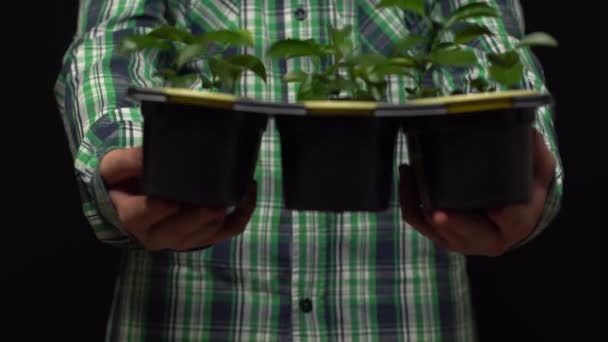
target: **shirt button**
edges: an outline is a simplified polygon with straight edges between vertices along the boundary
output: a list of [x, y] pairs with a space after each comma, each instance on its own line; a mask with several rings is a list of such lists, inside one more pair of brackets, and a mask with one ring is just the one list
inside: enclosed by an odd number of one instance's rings
[[294, 14], [297, 20], [301, 21], [305, 20], [307, 16], [307, 12], [304, 8], [300, 7], [298, 7], [294, 12]]
[[312, 311], [312, 301], [308, 298], [303, 298], [305, 299], [301, 299], [299, 303], [301, 311], [305, 313], [308, 313]]

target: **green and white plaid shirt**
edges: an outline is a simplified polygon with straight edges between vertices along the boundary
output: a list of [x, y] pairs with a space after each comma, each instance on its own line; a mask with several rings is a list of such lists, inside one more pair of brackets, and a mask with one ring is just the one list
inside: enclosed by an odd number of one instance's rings
[[[268, 84], [248, 73], [241, 81], [238, 94], [268, 101], [295, 101], [295, 87], [281, 83], [281, 75], [292, 67], [307, 66], [305, 58], [282, 62], [268, 60], [264, 53], [272, 42], [286, 37], [328, 40], [327, 24], [339, 27], [353, 25], [353, 40], [359, 49], [388, 53], [397, 39], [420, 29], [415, 17], [396, 10], [375, 10], [376, 0], [81, 0], [77, 31], [56, 84], [56, 94], [75, 162], [74, 166], [83, 202], [83, 210], [99, 240], [124, 249], [106, 338], [113, 341], [237, 341], [297, 340], [472, 341], [476, 337], [464, 256], [442, 250], [401, 220], [395, 191], [390, 209], [379, 213], [329, 213], [290, 211], [283, 207], [279, 139], [272, 120], [263, 138], [256, 175], [259, 187], [257, 208], [247, 230], [241, 235], [206, 250], [190, 252], [147, 252], [123, 233], [98, 172], [99, 159], [110, 150], [142, 144], [142, 116], [139, 107], [124, 97], [127, 86], [159, 86], [163, 83], [152, 74], [167, 61], [153, 50], [127, 57], [117, 55], [117, 41], [128, 34], [146, 32], [165, 23], [189, 28], [195, 34], [219, 28], [242, 28], [252, 31], [256, 46], [248, 51], [268, 62]], [[517, 0], [485, 1], [501, 9], [502, 18], [483, 20], [496, 34], [472, 43], [499, 52], [513, 44], [507, 33], [519, 38], [523, 33], [523, 21]], [[559, 210], [563, 179], [550, 107], [539, 108], [536, 124], [559, 161], [542, 217], [532, 239], [548, 225]], [[522, 86], [546, 91], [541, 70], [529, 50], [525, 55], [526, 80]], [[407, 79], [391, 78], [387, 98], [393, 102], [405, 102]], [[464, 70], [459, 77], [437, 79], [446, 92], [472, 77], [484, 76], [473, 70]], [[408, 162], [403, 135], [398, 140], [396, 165]], [[470, 1], [445, 0], [442, 7], [445, 12]], [[297, 8], [305, 9], [304, 15], [296, 17]]]

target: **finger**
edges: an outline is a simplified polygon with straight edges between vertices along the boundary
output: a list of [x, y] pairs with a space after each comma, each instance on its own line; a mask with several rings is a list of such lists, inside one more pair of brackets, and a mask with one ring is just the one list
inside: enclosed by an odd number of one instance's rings
[[179, 207], [176, 203], [132, 193], [119, 188], [109, 190], [109, 196], [115, 208], [120, 221], [126, 231], [132, 234], [139, 239], [143, 233], [153, 224], [168, 217], [177, 213]]
[[102, 159], [99, 166], [100, 175], [107, 185], [111, 186], [112, 185], [117, 184], [130, 178], [141, 176], [142, 171], [143, 151], [143, 147], [135, 147], [133, 148], [113, 150], [107, 153]]
[[534, 145], [533, 150], [534, 172], [534, 180], [547, 188], [555, 173], [556, 159], [544, 141], [543, 135], [536, 130], [534, 130]]
[[443, 211], [435, 211], [432, 216], [432, 224], [436, 231], [445, 241], [448, 249], [459, 252], [466, 255], [481, 255], [496, 256], [504, 253], [507, 247], [503, 237], [499, 229], [489, 220], [482, 215], [474, 214], [448, 213]]
[[514, 205], [488, 211], [488, 216], [495, 224], [501, 232], [509, 246], [512, 246], [528, 237], [533, 231], [542, 213], [547, 193], [547, 188], [537, 182], [533, 185], [531, 201], [525, 205]]
[[247, 226], [255, 210], [257, 202], [257, 183], [254, 181], [250, 186], [246, 196], [244, 199], [242, 204], [235, 209], [235, 211], [226, 217], [223, 227], [206, 243], [208, 244], [215, 244], [233, 237], [242, 233]]
[[208, 239], [214, 235], [221, 228], [223, 224], [226, 211], [225, 208], [209, 208], [195, 206], [197, 207], [189, 207], [181, 210], [175, 215], [169, 217], [155, 224], [147, 231], [143, 242], [146, 247], [151, 250], [171, 249], [174, 250], [186, 250], [195, 247], [196, 241]]
[[404, 164], [399, 167], [399, 198], [403, 219], [423, 235], [441, 245], [445, 242], [443, 240], [428, 221], [422, 208], [421, 208], [417, 185], [413, 171], [411, 167]]

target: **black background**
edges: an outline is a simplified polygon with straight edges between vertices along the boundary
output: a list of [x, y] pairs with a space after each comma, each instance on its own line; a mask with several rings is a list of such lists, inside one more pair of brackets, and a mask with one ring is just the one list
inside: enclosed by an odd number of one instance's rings
[[[20, 336], [19, 341], [35, 336], [66, 341], [101, 341], [109, 308], [119, 251], [103, 245], [96, 240], [81, 213], [66, 140], [52, 92], [53, 83], [58, 72], [61, 58], [70, 41], [75, 27], [77, 0], [49, 2], [11, 2], [6, 5], [5, 16], [11, 26], [4, 28], [4, 75], [9, 75], [4, 99], [2, 135], [4, 151], [10, 151], [3, 161], [4, 193], [2, 235], [5, 247], [3, 285], [9, 285], [2, 293], [3, 301], [0, 306], [4, 318], [2, 334]], [[549, 87], [558, 102], [556, 124], [566, 177], [563, 209], [554, 224], [534, 242], [515, 253], [496, 258], [470, 258], [470, 270], [482, 341], [534, 341], [585, 340], [599, 333], [605, 310], [601, 305], [606, 287], [600, 284], [599, 274], [607, 272], [600, 249], [606, 227], [603, 208], [605, 116], [602, 79], [606, 79], [604, 52], [598, 51], [607, 32], [599, 9], [578, 8], [569, 1], [523, 1], [528, 32], [543, 30], [552, 33], [561, 44], [560, 49], [536, 49], [544, 67]]]

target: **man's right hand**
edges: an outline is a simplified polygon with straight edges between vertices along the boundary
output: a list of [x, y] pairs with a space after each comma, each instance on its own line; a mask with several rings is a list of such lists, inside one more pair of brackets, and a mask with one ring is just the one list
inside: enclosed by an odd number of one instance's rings
[[213, 208], [198, 206], [181, 206], [177, 203], [160, 199], [148, 197], [140, 192], [137, 180], [142, 175], [143, 150], [141, 146], [133, 148], [113, 150], [106, 154], [100, 162], [100, 174], [108, 189], [109, 195], [116, 209], [123, 228], [143, 245], [146, 249], [155, 251], [168, 249], [172, 250], [183, 251], [199, 248], [214, 244], [242, 233], [247, 225], [256, 206], [256, 185], [254, 181], [242, 205], [229, 215], [227, 215], [227, 208]]

